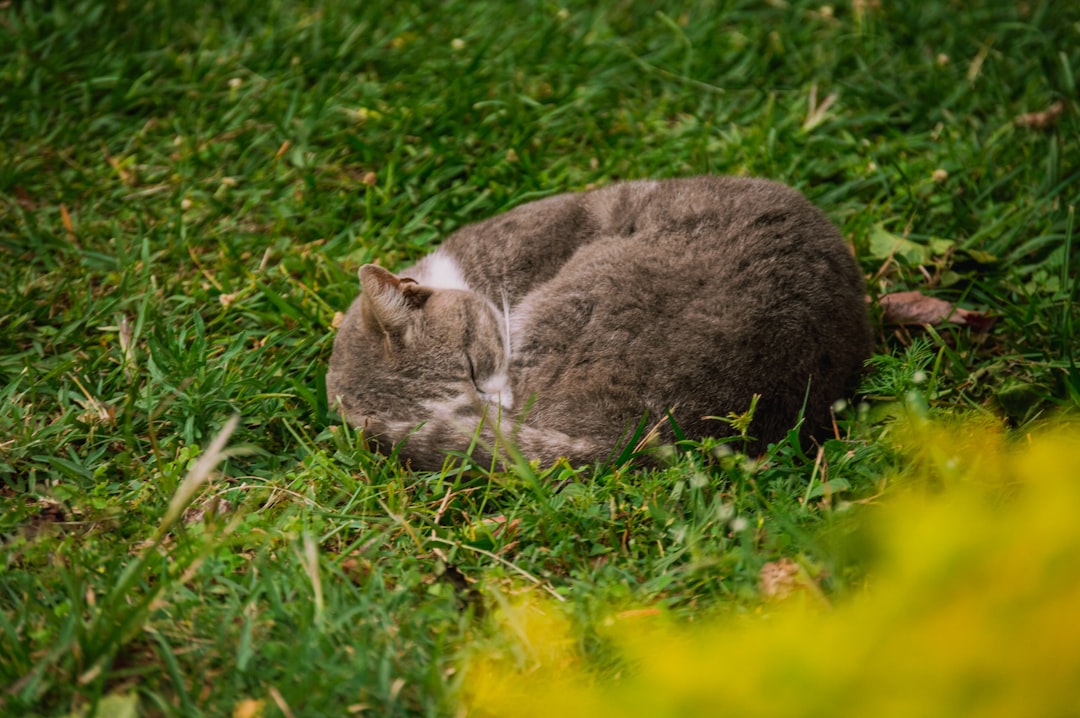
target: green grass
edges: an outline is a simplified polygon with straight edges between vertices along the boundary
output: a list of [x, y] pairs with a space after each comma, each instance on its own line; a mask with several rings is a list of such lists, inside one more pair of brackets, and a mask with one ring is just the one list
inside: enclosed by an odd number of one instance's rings
[[[1080, 404], [1074, 207], [1080, 197], [1079, 8], [1068, 2], [903, 2], [850, 4], [715, 2], [657, 10], [658, 3], [227, 2], [74, 0], [0, 5], [0, 464], [3, 540], [0, 597], [0, 712], [57, 716], [135, 691], [144, 715], [227, 715], [245, 699], [264, 701], [265, 714], [449, 715], [455, 710], [459, 652], [483, 631], [485, 595], [533, 587], [565, 597], [584, 622], [613, 605], [662, 605], [680, 617], [754, 609], [761, 566], [784, 556], [802, 562], [831, 596], [859, 590], [866, 562], [840, 546], [857, 502], [887, 490], [885, 477], [901, 468], [887, 418], [905, 405], [944, 414], [991, 413], [1017, 433]], [[873, 295], [914, 288], [997, 317], [993, 330], [880, 328], [871, 410], [842, 421], [843, 438], [818, 447], [784, 443], [758, 461], [699, 445], [661, 472], [591, 471], [559, 465], [539, 477], [412, 474], [372, 454], [328, 414], [322, 386], [335, 317], [357, 292], [355, 269], [372, 258], [394, 267], [423, 255], [452, 229], [537, 197], [625, 178], [674, 176], [707, 172], [768, 176], [797, 186], [828, 212], [855, 247]], [[234, 414], [242, 417], [217, 472], [175, 523], [167, 509], [198, 456]], [[1066, 111], [1045, 129], [1025, 127], [1014, 119], [1061, 102]], [[871, 240], [885, 232], [908, 239], [905, 251], [891, 254]], [[600, 657], [604, 643], [593, 635], [581, 647]]]

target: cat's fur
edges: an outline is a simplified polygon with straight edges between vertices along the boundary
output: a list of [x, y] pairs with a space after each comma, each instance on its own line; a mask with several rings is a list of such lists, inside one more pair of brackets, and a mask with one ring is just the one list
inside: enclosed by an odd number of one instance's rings
[[831, 402], [843, 396], [872, 348], [863, 280], [845, 243], [829, 220], [794, 189], [770, 181], [727, 177], [697, 177], [673, 180], [624, 182], [590, 192], [564, 194], [533, 202], [455, 232], [437, 250], [397, 276], [372, 264], [360, 268], [362, 291], [345, 316], [335, 341], [327, 379], [328, 399], [384, 450], [400, 443], [400, 457], [421, 469], [439, 469], [447, 451], [466, 451], [487, 462], [496, 443], [511, 440], [526, 458], [548, 463], [563, 455], [573, 463], [605, 461], [625, 443], [644, 415], [663, 424], [660, 440], [672, 438], [667, 411], [687, 437], [730, 435], [731, 427], [711, 417], [746, 412], [755, 393], [762, 395], [749, 430], [760, 448], [795, 426], [805, 401], [805, 428], [816, 432], [828, 424]]

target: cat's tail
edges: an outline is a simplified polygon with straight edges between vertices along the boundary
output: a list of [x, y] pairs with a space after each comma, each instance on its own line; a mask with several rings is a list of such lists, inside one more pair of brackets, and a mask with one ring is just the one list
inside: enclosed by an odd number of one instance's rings
[[450, 456], [462, 458], [483, 469], [504, 470], [537, 460], [545, 467], [564, 457], [573, 465], [598, 463], [607, 458], [611, 447], [603, 447], [591, 440], [572, 437], [565, 433], [512, 420], [503, 414], [497, 406], [486, 406], [475, 413], [437, 413], [420, 426], [389, 426], [389, 435], [406, 436], [397, 445], [396, 450], [399, 457], [418, 470], [439, 471]]

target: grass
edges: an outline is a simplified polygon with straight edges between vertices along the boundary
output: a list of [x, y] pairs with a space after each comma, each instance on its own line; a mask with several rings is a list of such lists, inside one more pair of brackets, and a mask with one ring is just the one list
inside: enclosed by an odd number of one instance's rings
[[[659, 606], [679, 620], [759, 610], [761, 568], [784, 557], [796, 561], [831, 598], [860, 593], [866, 562], [839, 546], [861, 504], [890, 489], [887, 477], [906, 470], [889, 418], [907, 407], [937, 415], [989, 417], [1017, 436], [1080, 403], [1074, 206], [1080, 198], [1080, 127], [1077, 116], [1080, 10], [1061, 2], [751, 3], [546, 3], [116, 2], [77, 0], [61, 4], [0, 3], [0, 490], [3, 565], [0, 576], [0, 696], [5, 714], [68, 715], [136, 695], [143, 715], [447, 715], [457, 711], [461, 651], [481, 635], [492, 595], [534, 591], [559, 595], [584, 626], [615, 606]], [[798, 186], [835, 220], [858, 253], [872, 296], [913, 288], [996, 317], [993, 329], [880, 327], [869, 411], [842, 416], [842, 437], [818, 447], [786, 442], [759, 458], [693, 445], [668, 468], [651, 473], [556, 466], [540, 475], [412, 474], [370, 453], [329, 415], [321, 387], [336, 315], [356, 294], [355, 268], [372, 258], [394, 267], [421, 256], [454, 228], [534, 198], [626, 178], [705, 173], [765, 175]], [[1059, 103], [1065, 111], [1041, 128], [1016, 119]], [[601, 635], [585, 631], [578, 648], [600, 661], [608, 649]], [[240, 418], [226, 449], [208, 450], [234, 415]]]

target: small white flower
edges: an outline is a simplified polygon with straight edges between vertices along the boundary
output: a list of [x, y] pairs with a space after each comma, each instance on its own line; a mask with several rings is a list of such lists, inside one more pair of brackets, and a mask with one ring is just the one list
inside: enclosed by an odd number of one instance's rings
[[466, 43], [463, 39], [459, 38], [454, 38], [450, 44], [453, 50], [459, 51], [465, 48]]

